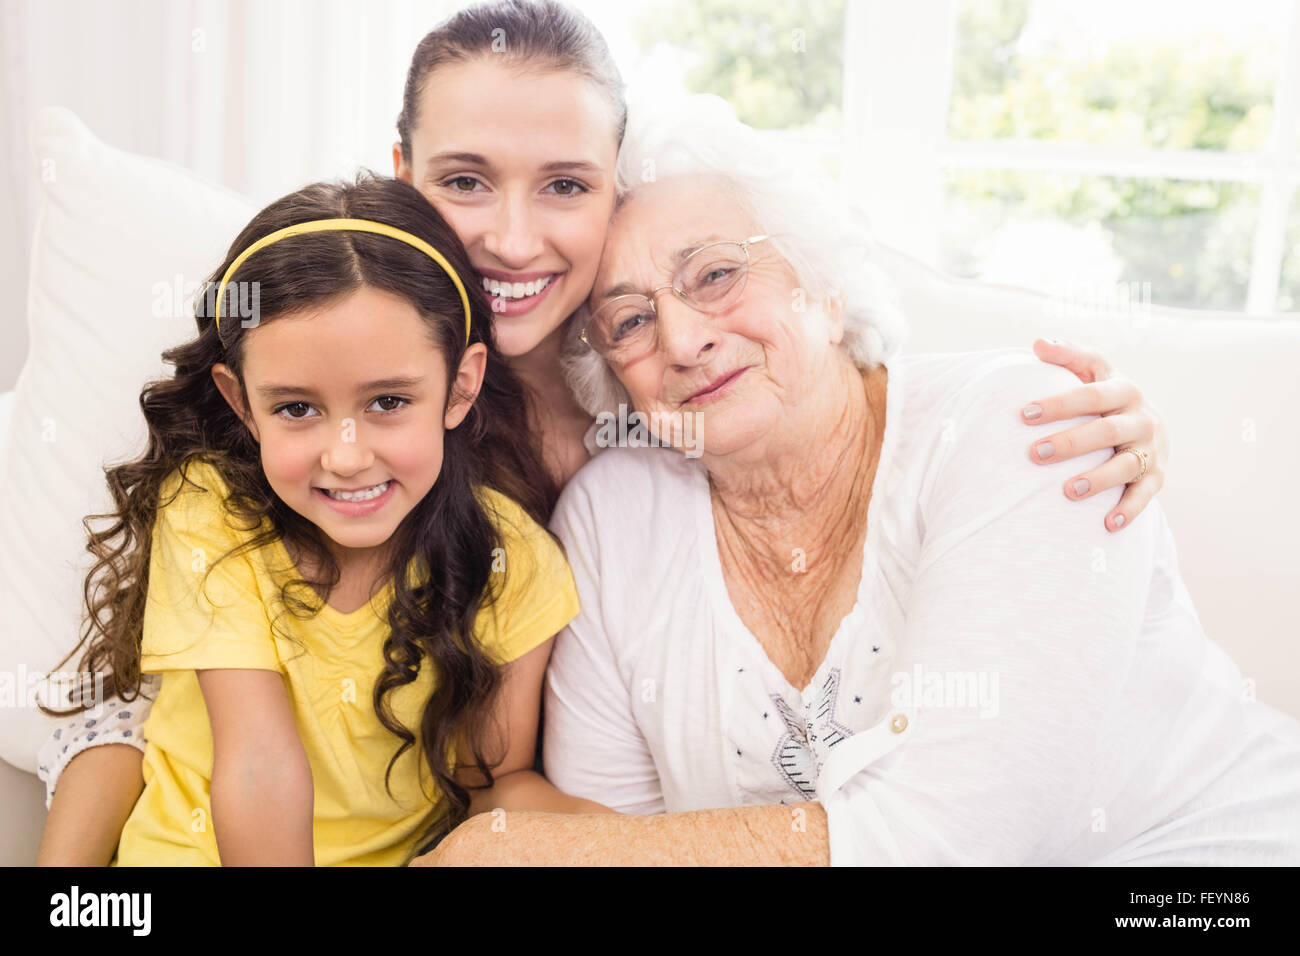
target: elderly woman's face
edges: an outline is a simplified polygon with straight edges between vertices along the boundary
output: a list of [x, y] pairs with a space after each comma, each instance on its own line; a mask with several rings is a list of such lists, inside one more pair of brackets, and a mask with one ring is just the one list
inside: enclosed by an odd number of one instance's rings
[[[748, 274], [741, 295], [723, 311], [711, 315], [693, 308], [665, 288], [654, 296], [654, 347], [635, 360], [609, 362], [639, 411], [663, 422], [673, 416], [694, 416], [705, 454], [724, 455], [744, 448], [767, 433], [810, 395], [841, 337], [840, 326], [816, 303], [807, 303], [793, 271], [768, 241], [750, 245]], [[696, 248], [718, 240], [744, 240], [757, 234], [759, 228], [727, 185], [717, 180], [677, 178], [637, 187], [613, 218], [589, 304], [593, 314], [620, 292], [646, 293], [670, 285], [681, 260]]]

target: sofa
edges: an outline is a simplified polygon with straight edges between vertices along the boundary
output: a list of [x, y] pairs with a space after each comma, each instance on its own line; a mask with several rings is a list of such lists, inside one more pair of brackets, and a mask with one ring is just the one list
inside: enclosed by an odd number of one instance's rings
[[[102, 142], [70, 111], [53, 107], [35, 115], [33, 140], [43, 197], [34, 240], [27, 314], [31, 348], [14, 389], [0, 395], [0, 549], [0, 679], [13, 680], [54, 667], [75, 642], [80, 623], [82, 581], [89, 565], [81, 519], [108, 508], [101, 467], [138, 455], [146, 438], [137, 400], [142, 383], [165, 372], [159, 354], [194, 331], [184, 299], [221, 259], [228, 243], [257, 208], [253, 202], [168, 163], [127, 153]], [[1098, 346], [1117, 369], [1137, 381], [1167, 419], [1173, 451], [1160, 501], [1177, 539], [1181, 571], [1207, 633], [1235, 659], [1247, 681], [1242, 691], [1300, 718], [1300, 508], [1291, 497], [1300, 465], [1300, 429], [1291, 417], [1300, 410], [1300, 318], [1200, 312], [1140, 305], [1082, 306], [1032, 291], [946, 277], [889, 246], [880, 246], [879, 259], [894, 281], [911, 324], [907, 351], [951, 351], [1029, 345], [1038, 337], [1057, 337]], [[21, 865], [33, 862], [44, 818], [44, 786], [35, 775], [35, 755], [53, 722], [11, 699], [0, 713], [0, 864]], [[1025, 446], [1051, 432], [1026, 426]]]

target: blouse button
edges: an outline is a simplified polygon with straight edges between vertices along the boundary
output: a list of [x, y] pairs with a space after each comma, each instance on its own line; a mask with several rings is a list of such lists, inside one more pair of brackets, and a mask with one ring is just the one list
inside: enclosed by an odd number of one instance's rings
[[889, 725], [892, 732], [897, 733], [902, 733], [907, 728], [908, 724], [907, 717], [903, 714], [899, 713], [894, 715], [891, 719]]

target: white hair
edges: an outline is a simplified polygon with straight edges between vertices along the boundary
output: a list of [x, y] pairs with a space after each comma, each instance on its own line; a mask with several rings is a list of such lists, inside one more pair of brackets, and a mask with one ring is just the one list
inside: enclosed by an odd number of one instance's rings
[[[893, 285], [872, 257], [873, 241], [864, 215], [844, 201], [839, 191], [821, 171], [802, 164], [738, 120], [730, 104], [715, 95], [696, 95], [646, 108], [634, 103], [630, 109], [628, 128], [618, 157], [617, 188], [620, 203], [641, 184], [683, 175], [720, 177], [731, 185], [761, 231], [774, 237], [767, 242], [790, 264], [810, 308], [826, 297], [838, 297], [844, 306], [844, 334], [841, 346], [859, 367], [873, 367], [897, 353], [906, 334], [906, 323]], [[570, 323], [561, 357], [566, 381], [580, 406], [591, 415], [616, 411], [620, 402], [631, 405], [627, 393], [605, 361], [578, 338], [589, 314], [584, 302]]]

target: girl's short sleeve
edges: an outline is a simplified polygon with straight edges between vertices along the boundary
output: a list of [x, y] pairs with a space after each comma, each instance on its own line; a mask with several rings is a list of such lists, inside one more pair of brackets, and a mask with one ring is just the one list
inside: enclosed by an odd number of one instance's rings
[[204, 488], [197, 488], [187, 482], [173, 500], [171, 494], [180, 482], [177, 474], [163, 484], [152, 540], [148, 589], [143, 625], [141, 668], [145, 672], [222, 668], [283, 670], [277, 653], [271, 625], [250, 553], [226, 554], [241, 543], [247, 533], [231, 528], [224, 504], [224, 484], [212, 466], [192, 465], [188, 475]]
[[489, 655], [502, 664], [516, 659], [554, 636], [578, 615], [579, 607], [578, 593], [569, 565], [558, 543], [514, 501], [495, 492], [486, 497], [494, 511], [502, 543], [501, 552], [493, 555], [493, 576], [502, 575], [501, 580], [492, 582], [497, 598], [479, 613], [475, 624], [480, 644]]

